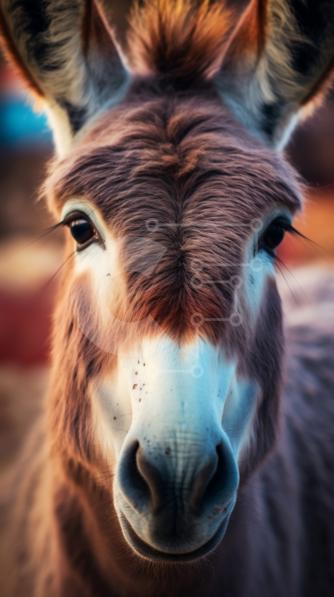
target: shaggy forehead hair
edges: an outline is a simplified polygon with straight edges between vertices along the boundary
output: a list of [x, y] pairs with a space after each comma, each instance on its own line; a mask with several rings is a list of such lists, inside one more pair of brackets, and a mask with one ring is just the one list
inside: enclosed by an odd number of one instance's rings
[[[210, 89], [206, 91], [205, 99], [191, 92], [191, 98], [170, 90], [159, 94], [146, 82], [135, 86], [122, 106], [104, 115], [97, 125], [83, 136], [69, 159], [56, 163], [48, 184], [53, 204], [59, 209], [68, 198], [83, 197], [92, 202], [102, 214], [112, 235], [121, 242], [121, 266], [126, 282], [127, 293], [124, 299], [128, 318], [141, 319], [149, 316], [173, 336], [183, 334], [193, 328], [193, 315], [198, 313], [203, 321], [216, 320], [206, 327], [205, 334], [216, 341], [222, 331], [219, 321], [226, 320], [230, 313], [234, 288], [231, 282], [238, 275], [245, 256], [246, 245], [254, 236], [254, 224], [278, 207], [294, 211], [299, 205], [298, 191], [290, 168], [277, 156], [259, 144], [239, 126]], [[194, 277], [200, 281], [199, 285], [194, 284]]]

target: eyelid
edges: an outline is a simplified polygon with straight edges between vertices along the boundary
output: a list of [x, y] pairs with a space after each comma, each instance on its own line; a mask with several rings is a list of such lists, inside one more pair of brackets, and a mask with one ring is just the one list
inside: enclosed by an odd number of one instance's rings
[[284, 229], [289, 232], [289, 231], [293, 231], [293, 227], [291, 221], [291, 215], [285, 211], [285, 213], [281, 211], [271, 215], [271, 217], [262, 222], [262, 226], [257, 232], [255, 240], [255, 246], [257, 246], [262, 237], [270, 226], [276, 221], [280, 222], [284, 224]]
[[292, 227], [291, 220], [285, 215], [280, 215], [276, 217], [269, 223], [267, 227], [276, 222], [279, 222], [284, 229], [286, 230], [290, 230]]
[[68, 226], [73, 223], [82, 220], [91, 222], [93, 227], [96, 229], [95, 223], [91, 220], [90, 216], [89, 216], [83, 212], [78, 210], [74, 210], [70, 212], [62, 219], [62, 223], [64, 226]]
[[[293, 233], [295, 229], [293, 227], [291, 221], [291, 215], [288, 213], [277, 212], [276, 214], [272, 214], [271, 218], [264, 222], [262, 227], [259, 231], [255, 239], [253, 247], [253, 255], [257, 254], [261, 248], [261, 243], [266, 233], [273, 224], [277, 223], [285, 232], [289, 232]], [[276, 252], [273, 249], [271, 256], [274, 257]]]
[[98, 215], [100, 214], [94, 210], [89, 202], [85, 200], [75, 199], [69, 199], [65, 204], [62, 210], [61, 215], [61, 222], [65, 225], [68, 218], [72, 213], [76, 213], [80, 214], [84, 217], [88, 218], [92, 223], [97, 232], [100, 242], [104, 249], [106, 248], [106, 235], [104, 229], [104, 225], [102, 217]]
[[287, 226], [291, 226], [291, 224], [292, 218], [290, 212], [285, 212], [279, 211], [271, 215], [267, 220], [263, 222], [263, 226], [259, 232], [261, 234], [273, 223], [276, 221], [279, 221], [283, 223], [287, 224]]
[[75, 212], [80, 213], [89, 218], [92, 222], [96, 228], [101, 234], [101, 236], [105, 236], [102, 233], [104, 226], [103, 218], [99, 215], [98, 211], [94, 210], [90, 203], [86, 200], [74, 199], [69, 199], [65, 204], [61, 212], [61, 216], [62, 221], [66, 219], [68, 215]]
[[94, 231], [94, 236], [92, 236], [91, 240], [86, 243], [81, 244], [77, 243], [77, 252], [81, 251], [93, 244], [96, 243], [103, 247], [105, 250], [105, 242], [100, 232], [95, 223], [90, 216], [80, 209], [70, 211], [63, 219], [61, 223], [65, 226], [70, 227], [77, 222], [84, 221], [90, 223]]

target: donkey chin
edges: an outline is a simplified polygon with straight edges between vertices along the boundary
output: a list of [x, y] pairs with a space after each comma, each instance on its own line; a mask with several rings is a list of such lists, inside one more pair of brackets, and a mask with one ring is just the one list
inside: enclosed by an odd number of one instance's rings
[[[119, 509], [119, 518], [124, 537], [131, 548], [140, 556], [145, 559], [166, 562], [192, 562], [205, 556], [214, 550], [220, 543], [224, 536], [228, 526], [229, 519], [235, 503], [235, 497], [233, 497], [228, 505], [223, 508], [217, 507], [212, 515], [217, 520], [213, 523], [207, 524], [208, 517], [202, 521], [191, 515], [187, 517], [184, 515], [180, 516], [180, 522], [176, 521], [175, 515], [162, 514], [158, 516], [153, 515], [145, 520], [145, 515], [137, 515], [128, 511], [126, 515]], [[128, 510], [125, 504], [123, 510]]]
[[222, 430], [208, 438], [189, 437], [182, 443], [178, 442], [178, 449], [173, 459], [173, 450], [170, 446], [173, 442], [159, 439], [159, 443], [140, 441], [135, 437], [128, 438], [120, 456], [114, 491], [114, 500], [120, 524], [125, 540], [136, 554], [151, 561], [191, 562], [206, 555], [217, 547], [225, 535], [230, 517], [236, 501], [239, 478], [237, 462], [227, 435]]

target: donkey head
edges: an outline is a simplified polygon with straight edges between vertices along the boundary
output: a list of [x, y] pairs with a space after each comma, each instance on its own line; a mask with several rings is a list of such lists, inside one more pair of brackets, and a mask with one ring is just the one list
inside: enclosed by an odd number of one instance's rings
[[[324, 0], [252, 0], [238, 23], [220, 4], [204, 2], [195, 8], [186, 0], [157, 0], [133, 11], [128, 34], [121, 49], [112, 30], [112, 4], [102, 2], [26, 1], [2, 0], [1, 19], [7, 50], [35, 94], [44, 102], [54, 129], [60, 158], [55, 163], [47, 185], [52, 209], [69, 229], [68, 254], [74, 257], [67, 262], [55, 325], [54, 374], [51, 404], [54, 440], [63, 459], [89, 470], [108, 490], [126, 541], [140, 555], [150, 559], [189, 560], [211, 551], [223, 537], [237, 497], [238, 486], [271, 449], [277, 425], [282, 357], [282, 324], [279, 298], [275, 283], [275, 252], [301, 202], [292, 171], [277, 152], [299, 115], [320, 96], [330, 75], [334, 52], [334, 3]], [[113, 485], [105, 472], [115, 472]]]

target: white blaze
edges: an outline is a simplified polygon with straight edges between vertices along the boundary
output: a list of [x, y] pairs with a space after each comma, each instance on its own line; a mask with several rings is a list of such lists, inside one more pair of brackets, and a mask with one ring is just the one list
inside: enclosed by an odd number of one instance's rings
[[200, 339], [181, 347], [168, 337], [163, 336], [159, 338], [142, 340], [133, 350], [119, 353], [115, 370], [96, 387], [93, 399], [97, 431], [107, 458], [112, 452], [117, 459], [127, 435], [145, 437], [158, 445], [183, 450], [187, 443], [194, 449], [201, 449], [202, 443], [219, 429], [226, 433], [237, 459], [241, 449], [248, 439], [251, 421], [256, 407], [256, 386], [250, 381], [238, 379], [236, 371], [236, 362], [227, 359], [219, 349]]

